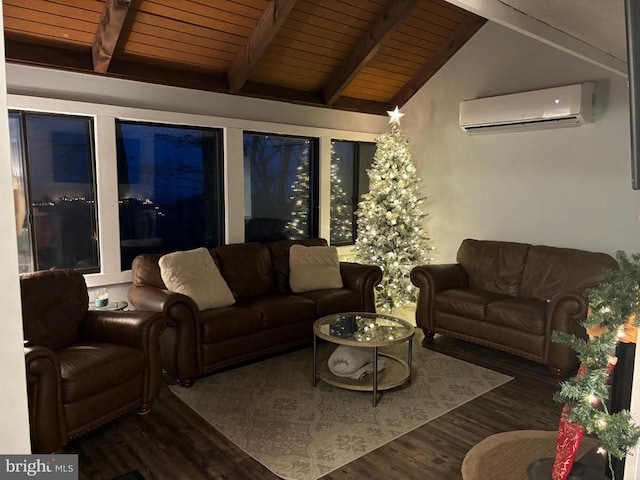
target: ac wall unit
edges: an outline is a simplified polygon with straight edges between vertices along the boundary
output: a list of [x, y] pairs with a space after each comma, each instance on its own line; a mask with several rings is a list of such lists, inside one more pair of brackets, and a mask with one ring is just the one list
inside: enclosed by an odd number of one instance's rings
[[595, 82], [586, 83], [512, 94], [462, 101], [460, 105], [459, 125], [466, 132], [472, 134], [487, 133], [574, 126], [578, 126], [585, 122], [592, 122], [595, 99]]

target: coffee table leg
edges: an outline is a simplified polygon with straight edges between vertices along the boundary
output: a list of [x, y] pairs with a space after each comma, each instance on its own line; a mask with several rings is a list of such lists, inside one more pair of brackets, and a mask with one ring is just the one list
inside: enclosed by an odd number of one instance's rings
[[315, 334], [313, 336], [313, 363], [312, 376], [312, 386], [316, 388], [317, 382], [317, 364], [316, 366], [317, 358], [317, 338]]
[[373, 407], [377, 407], [378, 394], [377, 390], [378, 384], [377, 379], [378, 381], [378, 368], [377, 347], [373, 347]]

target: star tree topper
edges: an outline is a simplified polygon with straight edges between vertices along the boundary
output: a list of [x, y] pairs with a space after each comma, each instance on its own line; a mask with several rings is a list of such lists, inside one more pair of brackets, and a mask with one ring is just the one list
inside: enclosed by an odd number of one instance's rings
[[393, 111], [387, 111], [388, 115], [390, 116], [389, 123], [390, 124], [398, 126], [400, 125], [400, 119], [406, 114], [400, 113], [398, 106], [397, 105]]

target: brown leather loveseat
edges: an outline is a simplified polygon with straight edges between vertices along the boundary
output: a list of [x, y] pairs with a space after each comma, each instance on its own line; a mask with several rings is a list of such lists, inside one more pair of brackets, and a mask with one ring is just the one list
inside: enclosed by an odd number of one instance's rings
[[102, 425], [135, 408], [142, 414], [149, 411], [162, 386], [162, 370], [159, 339], [165, 324], [161, 314], [148, 312], [88, 311], [89, 298], [84, 278], [79, 272], [71, 270], [48, 270], [20, 275], [25, 349], [25, 357], [32, 452], [37, 453], [49, 453], [59, 451], [72, 439]]
[[597, 285], [605, 268], [618, 268], [617, 261], [608, 254], [522, 243], [465, 239], [457, 251], [457, 264], [415, 266], [411, 273], [411, 282], [419, 288], [416, 315], [416, 325], [424, 330], [427, 345], [436, 332], [502, 350], [547, 365], [558, 375], [564, 375], [578, 363], [575, 352], [567, 346], [551, 341], [551, 335], [554, 330], [573, 333], [585, 339], [586, 333], [577, 321], [585, 318], [588, 305], [582, 294], [586, 288]]
[[230, 306], [201, 310], [189, 296], [167, 290], [162, 278], [159, 262], [162, 255], [138, 255], [132, 263], [132, 286], [127, 296], [135, 309], [163, 312], [167, 321], [167, 327], [161, 339], [164, 368], [184, 386], [190, 386], [196, 378], [219, 369], [277, 352], [312, 343], [313, 322], [324, 315], [349, 311], [375, 311], [374, 287], [383, 279], [381, 269], [376, 266], [345, 262], [338, 264], [344, 287], [318, 290], [294, 294], [289, 287], [289, 248], [294, 244], [309, 246], [327, 246], [326, 239], [287, 240], [268, 243], [243, 243], [220, 246], [209, 251], [236, 301]]

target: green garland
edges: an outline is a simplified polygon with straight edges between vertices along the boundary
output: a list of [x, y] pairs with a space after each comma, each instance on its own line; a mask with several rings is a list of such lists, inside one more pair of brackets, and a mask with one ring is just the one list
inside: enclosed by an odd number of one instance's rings
[[640, 253], [632, 254], [631, 259], [623, 252], [619, 251], [616, 256], [621, 269], [616, 270], [610, 269], [605, 271], [603, 281], [597, 286], [586, 290], [585, 295], [589, 303], [589, 314], [581, 324], [588, 329], [598, 329], [599, 335], [590, 337], [588, 341], [565, 332], [553, 331], [552, 340], [569, 346], [575, 350], [584, 370], [561, 384], [561, 389], [553, 396], [556, 403], [570, 405], [569, 420], [580, 425], [587, 434], [594, 434], [599, 438], [602, 448], [611, 455], [621, 459], [640, 441], [640, 428], [633, 420], [628, 409], [614, 414], [609, 413], [606, 406], [609, 395], [608, 377], [616, 345], [623, 334], [625, 324], [633, 316], [632, 326], [640, 326]]

